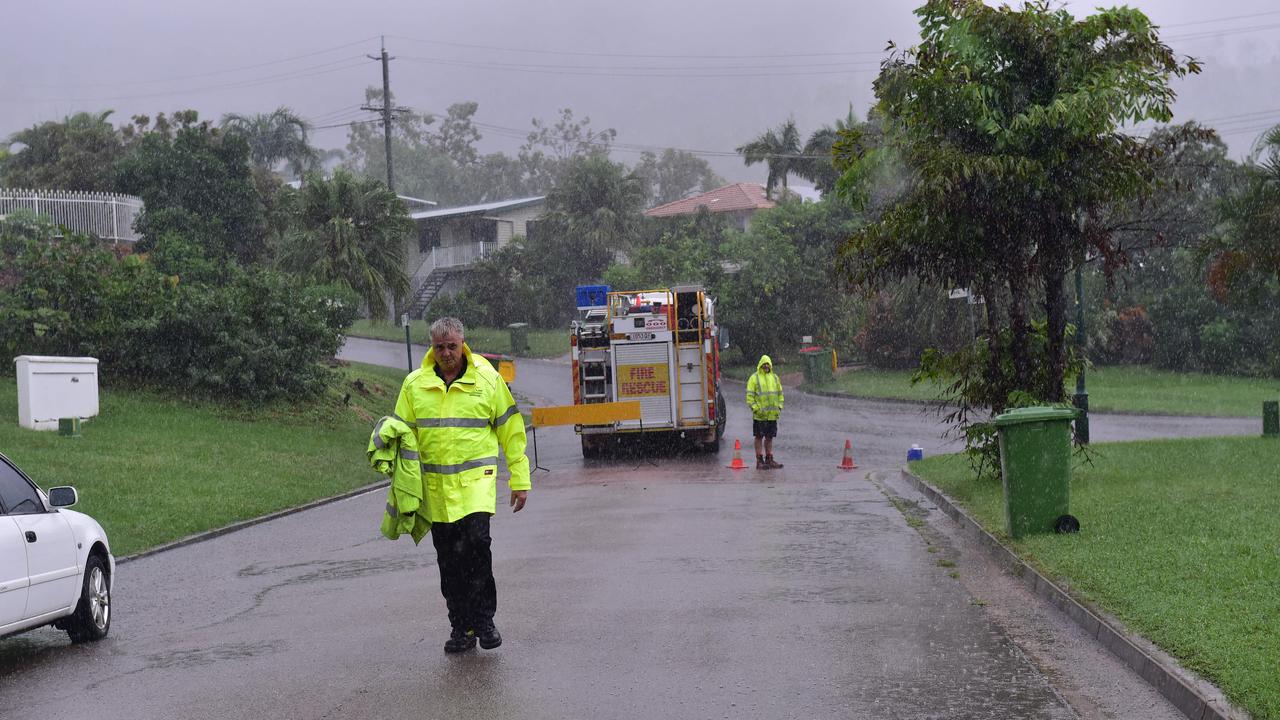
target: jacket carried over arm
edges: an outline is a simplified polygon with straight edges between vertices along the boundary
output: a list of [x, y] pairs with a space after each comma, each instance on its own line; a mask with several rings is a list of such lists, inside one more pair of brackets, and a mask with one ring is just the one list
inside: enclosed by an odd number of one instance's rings
[[531, 487], [524, 421], [506, 384], [486, 359], [473, 353], [464, 342], [463, 349], [467, 369], [447, 387], [435, 370], [434, 349], [428, 352], [421, 367], [406, 377], [396, 403], [395, 417], [416, 430], [429, 518], [432, 522], [454, 522], [474, 512], [496, 513], [496, 482], [499, 448], [505, 453], [510, 490], [527, 490]]
[[431, 524], [425, 504], [425, 493], [421, 475], [421, 464], [415, 431], [403, 422], [388, 416], [378, 420], [371, 435], [367, 452], [371, 466], [377, 471], [392, 477], [381, 527], [382, 534], [393, 540], [406, 533], [410, 534], [416, 545], [429, 532]]
[[773, 363], [768, 355], [762, 355], [757, 365], [757, 371], [749, 377], [746, 390], [746, 402], [752, 412], [753, 420], [777, 420], [783, 408], [784, 397], [781, 383], [776, 370], [766, 373], [761, 370], [762, 366], [767, 363], [772, 367]]

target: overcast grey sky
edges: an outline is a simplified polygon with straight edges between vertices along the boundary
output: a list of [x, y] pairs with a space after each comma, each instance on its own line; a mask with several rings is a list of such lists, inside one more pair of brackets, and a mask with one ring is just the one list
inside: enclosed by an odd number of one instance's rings
[[[388, 0], [360, 4], [327, 0], [112, 0], [8, 0], [3, 17], [7, 41], [0, 45], [0, 135], [81, 110], [115, 109], [119, 123], [134, 114], [193, 108], [214, 120], [227, 112], [256, 113], [287, 105], [319, 126], [315, 141], [324, 148], [345, 146], [345, 127], [323, 127], [370, 116], [358, 110], [365, 86], [381, 84], [380, 68], [364, 55], [375, 54], [385, 33], [397, 103], [422, 111], [443, 111], [451, 102], [478, 101], [477, 121], [487, 124], [482, 149], [514, 151], [533, 117], [551, 118], [562, 106], [591, 117], [594, 127], [616, 127], [620, 144], [702, 150], [728, 180], [763, 180], [764, 170], [721, 155], [791, 115], [805, 134], [844, 115], [850, 104], [861, 117], [872, 102], [871, 85], [886, 40], [909, 46], [917, 36], [912, 0], [847, 1], [661, 0], [622, 2], [607, 0], [470, 0], [463, 2]], [[1194, 118], [1219, 126], [1238, 158], [1265, 125], [1280, 122], [1280, 11], [1272, 0], [1150, 0], [1133, 2], [1162, 26], [1174, 50], [1205, 60], [1206, 72], [1179, 84], [1178, 120]], [[1065, 2], [1078, 17], [1101, 3]], [[632, 164], [640, 147], [616, 151], [615, 158]]]

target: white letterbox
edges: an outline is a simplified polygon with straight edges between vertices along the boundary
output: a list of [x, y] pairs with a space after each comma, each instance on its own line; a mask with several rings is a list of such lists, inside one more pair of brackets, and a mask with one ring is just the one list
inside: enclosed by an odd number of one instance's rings
[[24, 356], [16, 357], [19, 416], [20, 427], [36, 430], [57, 430], [59, 418], [77, 417], [83, 419], [94, 417], [99, 413], [98, 362], [97, 358], [83, 357]]

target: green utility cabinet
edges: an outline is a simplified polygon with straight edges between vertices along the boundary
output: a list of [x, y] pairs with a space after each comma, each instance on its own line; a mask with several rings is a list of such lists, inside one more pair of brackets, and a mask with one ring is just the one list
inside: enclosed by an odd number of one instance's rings
[[509, 324], [508, 327], [510, 332], [511, 354], [517, 356], [523, 355], [528, 348], [528, 323], [518, 322]]
[[828, 348], [811, 347], [801, 349], [800, 353], [803, 360], [805, 382], [812, 384], [830, 382], [834, 376], [832, 369], [832, 350]]
[[1070, 425], [1076, 414], [1074, 410], [1055, 407], [1027, 407], [1006, 412], [993, 419], [999, 430], [999, 445], [1005, 504], [1005, 529], [1009, 536], [1016, 539], [1029, 534], [1054, 532], [1061, 518], [1069, 513], [1069, 486], [1071, 471], [1071, 434]]

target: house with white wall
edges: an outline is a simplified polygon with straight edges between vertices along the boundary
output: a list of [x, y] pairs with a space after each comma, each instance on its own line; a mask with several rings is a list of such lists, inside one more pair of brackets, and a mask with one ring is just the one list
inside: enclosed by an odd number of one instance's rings
[[467, 270], [472, 264], [509, 243], [516, 236], [528, 236], [529, 226], [544, 214], [546, 207], [545, 196], [531, 197], [443, 209], [431, 208], [409, 212], [417, 228], [415, 236], [411, 237], [406, 248], [406, 257], [411, 283], [411, 292], [403, 311], [418, 319], [433, 299], [441, 293], [453, 293], [465, 287]]

